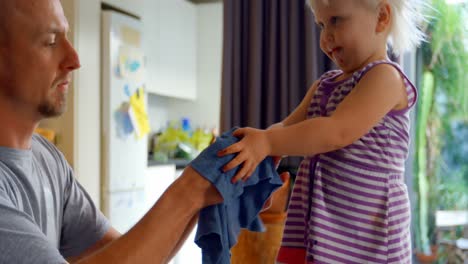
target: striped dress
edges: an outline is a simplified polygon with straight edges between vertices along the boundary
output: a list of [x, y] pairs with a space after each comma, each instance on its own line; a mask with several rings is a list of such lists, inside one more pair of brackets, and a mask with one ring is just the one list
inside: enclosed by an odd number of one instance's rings
[[409, 110], [415, 104], [417, 96], [416, 88], [411, 84], [398, 65], [388, 61], [377, 61], [368, 65], [345, 80], [334, 81], [342, 72], [338, 70], [331, 71], [324, 74], [308, 109], [308, 118], [330, 116], [339, 104], [352, 90], [366, 72], [376, 65], [384, 63], [392, 65], [402, 74], [406, 88], [409, 105], [403, 110], [391, 111], [374, 127], [365, 135], [352, 144], [342, 149], [306, 158], [300, 164], [289, 206], [287, 219], [281, 248], [277, 259], [279, 263], [297, 264], [308, 263], [354, 263], [358, 264], [369, 263], [411, 263], [410, 210], [407, 188], [404, 182], [405, 161], [408, 155], [410, 137], [409, 130], [410, 123]]

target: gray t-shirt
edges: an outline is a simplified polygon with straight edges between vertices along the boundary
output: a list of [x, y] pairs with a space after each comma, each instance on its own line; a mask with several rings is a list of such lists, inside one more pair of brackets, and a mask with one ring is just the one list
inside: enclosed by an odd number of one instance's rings
[[31, 150], [22, 150], [0, 147], [0, 263], [64, 263], [67, 257], [78, 255], [103, 237], [110, 227], [109, 222], [95, 206], [90, 197], [74, 177], [72, 170], [62, 154], [50, 143], [39, 135], [33, 135]]

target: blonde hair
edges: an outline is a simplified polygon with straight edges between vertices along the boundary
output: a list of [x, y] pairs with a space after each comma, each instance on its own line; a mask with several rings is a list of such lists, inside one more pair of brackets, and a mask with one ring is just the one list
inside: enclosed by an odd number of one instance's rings
[[[392, 13], [392, 20], [388, 40], [393, 52], [397, 54], [400, 54], [406, 51], [409, 51], [419, 46], [420, 43], [425, 40], [425, 35], [422, 29], [422, 25], [425, 20], [425, 17], [423, 13], [423, 9], [428, 6], [426, 5], [423, 0], [386, 0], [386, 2], [390, 5]], [[379, 4], [385, 0], [356, 0], [364, 2], [376, 8]], [[321, 1], [328, 6], [329, 0], [307, 0], [310, 7], [314, 10], [315, 2], [317, 1]]]

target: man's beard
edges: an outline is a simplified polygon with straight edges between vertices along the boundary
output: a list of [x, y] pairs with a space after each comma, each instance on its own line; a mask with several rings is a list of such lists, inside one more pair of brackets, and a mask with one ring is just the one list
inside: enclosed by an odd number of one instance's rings
[[62, 115], [66, 110], [66, 95], [62, 93], [59, 104], [49, 101], [49, 100], [41, 102], [37, 108], [40, 115], [46, 118], [56, 117]]

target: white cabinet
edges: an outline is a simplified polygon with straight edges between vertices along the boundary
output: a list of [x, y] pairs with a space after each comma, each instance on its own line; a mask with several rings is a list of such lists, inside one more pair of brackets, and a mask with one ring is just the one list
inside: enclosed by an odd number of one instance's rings
[[175, 178], [176, 169], [174, 164], [170, 164], [168, 165], [161, 165], [148, 167], [146, 171], [145, 178], [145, 196], [146, 206], [148, 210], [150, 209], [161, 196], [168, 187], [174, 182]]
[[[182, 170], [176, 170], [174, 165], [159, 165], [157, 166], [152, 166], [147, 168], [146, 179], [145, 194], [147, 210], [149, 210], [169, 186], [174, 181], [182, 174]], [[194, 229], [178, 252], [174, 258], [169, 264], [184, 264], [188, 263], [195, 264], [201, 264], [201, 250], [194, 242], [196, 231], [196, 226]]]
[[196, 5], [186, 0], [160, 0], [158, 1], [148, 1], [143, 16], [145, 47], [147, 62], [148, 83], [147, 88], [148, 92], [160, 95], [192, 100], [196, 99], [197, 71], [197, 9]]
[[[161, 165], [148, 167], [145, 174], [145, 199], [146, 213], [152, 207], [161, 196], [168, 187], [172, 184], [176, 177], [175, 175], [176, 169], [174, 164], [170, 164], [166, 165]], [[167, 263], [170, 264], [175, 264], [173, 260]]]

